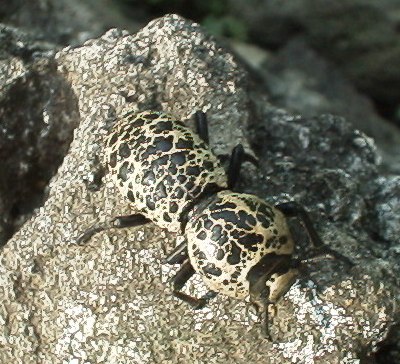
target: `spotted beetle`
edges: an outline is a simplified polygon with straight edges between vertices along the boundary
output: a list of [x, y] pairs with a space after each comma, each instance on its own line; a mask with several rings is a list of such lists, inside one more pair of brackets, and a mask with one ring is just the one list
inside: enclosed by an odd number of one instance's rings
[[[78, 244], [85, 242], [95, 233], [109, 227], [120, 228], [136, 226], [152, 222], [171, 232], [182, 234], [186, 239], [165, 258], [165, 263], [182, 265], [173, 279], [173, 294], [197, 309], [201, 308], [218, 293], [239, 299], [250, 297], [250, 302], [264, 313], [264, 335], [270, 339], [268, 311], [269, 305], [274, 304], [285, 294], [296, 280], [303, 265], [314, 260], [324, 258], [339, 258], [349, 262], [346, 258], [324, 245], [314, 228], [307, 212], [296, 202], [287, 202], [273, 206], [254, 195], [234, 192], [242, 162], [246, 160], [257, 162], [246, 153], [240, 144], [233, 149], [226, 173], [219, 158], [210, 150], [206, 115], [200, 111], [195, 113], [197, 134], [180, 121], [176, 120], [162, 112], [145, 111], [139, 113], [129, 112], [115, 121], [106, 138], [106, 155], [108, 167], [114, 183], [130, 203], [142, 213], [128, 216], [120, 216], [103, 225], [93, 226], [78, 238]], [[298, 217], [308, 233], [312, 247], [312, 253], [304, 260], [293, 259], [294, 242], [286, 221], [286, 217]], [[190, 296], [180, 291], [194, 273], [198, 273], [210, 291], [200, 298]]]

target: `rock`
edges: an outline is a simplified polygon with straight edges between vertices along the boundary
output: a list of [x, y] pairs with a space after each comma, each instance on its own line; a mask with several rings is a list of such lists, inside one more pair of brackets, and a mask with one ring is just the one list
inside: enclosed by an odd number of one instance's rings
[[18, 227], [31, 216], [33, 208], [42, 202], [45, 187], [61, 162], [72, 138], [72, 131], [77, 121], [73, 95], [67, 93], [71, 91], [64, 85], [65, 80], [57, 75], [54, 62], [54, 55], [49, 44], [37, 41], [14, 28], [0, 26], [0, 118], [1, 122], [0, 145], [0, 246], [4, 243]]
[[13, 0], [9, 0], [0, 4], [0, 18], [2, 23], [16, 27], [32, 35], [37, 39], [43, 40], [60, 46], [64, 45], [79, 45], [88, 39], [98, 37], [111, 27], [119, 26], [132, 31], [137, 31], [140, 27], [137, 21], [133, 20], [131, 16], [127, 16], [115, 4], [105, 0], [33, 0], [27, 1]]
[[[289, 114], [266, 103], [262, 95], [249, 90], [247, 74], [236, 64], [233, 56], [220, 47], [196, 25], [175, 15], [168, 15], [151, 23], [135, 35], [114, 29], [78, 48], [67, 48], [56, 54], [57, 77], [65, 82], [58, 87], [71, 97], [65, 105], [77, 105], [81, 122], [74, 132], [74, 138], [59, 170], [50, 183], [46, 202], [4, 247], [0, 257], [0, 279], [3, 295], [0, 305], [0, 319], [3, 323], [0, 333], [0, 362], [20, 361], [25, 363], [88, 362], [175, 363], [179, 362], [218, 363], [298, 363], [351, 361], [373, 352], [388, 333], [396, 313], [395, 300], [399, 293], [398, 268], [394, 269], [395, 251], [387, 253], [384, 245], [376, 244], [367, 227], [385, 228], [368, 212], [381, 202], [379, 195], [373, 194], [378, 180], [376, 149], [373, 142], [343, 119], [330, 116], [303, 119]], [[161, 260], [175, 246], [177, 237], [151, 224], [136, 228], [105, 231], [93, 236], [85, 246], [75, 245], [77, 237], [93, 224], [106, 221], [115, 216], [134, 212], [111, 183], [104, 165], [104, 127], [125, 110], [140, 110], [150, 108], [164, 110], [191, 124], [190, 118], [197, 109], [208, 111], [211, 142], [217, 154], [226, 154], [240, 141], [250, 153], [252, 145], [260, 161], [260, 169], [244, 165], [242, 187], [274, 202], [295, 199], [307, 206], [324, 241], [356, 262], [351, 270], [338, 261], [316, 263], [290, 290], [278, 305], [272, 329], [275, 341], [269, 342], [262, 338], [258, 318], [245, 302], [218, 296], [205, 309], [194, 311], [172, 297], [169, 281], [178, 268], [164, 265]], [[294, 221], [293, 228], [299, 238], [297, 255], [303, 256], [308, 239]], [[189, 292], [198, 296], [205, 288], [196, 276], [190, 283]], [[68, 107], [60, 106], [60, 112]]]
[[377, 228], [374, 233], [378, 234], [380, 239], [389, 243], [392, 249], [396, 250], [397, 255], [400, 253], [400, 238], [399, 234], [400, 218], [400, 176], [395, 175], [378, 178], [375, 195], [375, 217], [377, 221]]
[[312, 117], [316, 115], [327, 113], [340, 115], [351, 121], [356, 128], [364, 132], [375, 140], [382, 158], [380, 169], [383, 173], [400, 173], [400, 161], [398, 157], [400, 153], [400, 132], [398, 128], [378, 115], [370, 100], [358, 92], [354, 87], [333, 65], [326, 61], [302, 41], [297, 41], [290, 42], [278, 52], [272, 56], [266, 57], [264, 62], [257, 67], [263, 77], [265, 86], [273, 104], [300, 114], [306, 117]]
[[399, 4], [396, 0], [381, 1], [349, 0], [327, 2], [323, 0], [297, 0], [285, 2], [273, 1], [266, 1], [250, 7], [248, 2], [239, 0], [230, 0], [228, 10], [249, 25], [249, 36], [254, 42], [271, 49], [281, 48], [291, 39], [300, 37], [326, 58], [337, 65], [342, 72], [361, 90], [368, 95], [379, 104], [381, 110], [392, 117], [400, 97], [400, 72], [397, 66], [400, 61], [400, 39], [398, 35], [398, 26], [400, 17]]

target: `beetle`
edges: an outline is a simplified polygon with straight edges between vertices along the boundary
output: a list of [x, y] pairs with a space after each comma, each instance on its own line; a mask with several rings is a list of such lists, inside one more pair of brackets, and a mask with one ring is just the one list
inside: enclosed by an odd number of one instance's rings
[[[106, 162], [114, 184], [126, 198], [140, 213], [128, 216], [117, 216], [104, 225], [96, 225], [90, 228], [78, 238], [79, 245], [88, 240], [95, 233], [110, 227], [119, 228], [138, 226], [151, 222], [174, 233], [180, 233], [185, 239], [165, 259], [165, 263], [181, 265], [173, 280], [173, 294], [196, 309], [204, 307], [210, 299], [219, 293], [238, 299], [250, 298], [250, 302], [263, 312], [263, 334], [270, 339], [268, 309], [286, 293], [297, 279], [303, 266], [312, 261], [323, 258], [349, 260], [325, 245], [318, 235], [306, 210], [296, 202], [285, 202], [273, 206], [256, 196], [235, 191], [242, 162], [250, 161], [256, 164], [256, 160], [245, 152], [240, 143], [232, 151], [226, 172], [221, 161], [210, 149], [206, 114], [200, 111], [195, 113], [196, 133], [182, 122], [162, 112], [154, 111], [134, 112], [130, 111], [115, 120], [106, 137], [105, 144]], [[286, 221], [290, 216], [299, 218], [308, 234], [312, 249], [306, 260], [293, 259], [295, 243]], [[195, 273], [199, 274], [209, 290], [206, 294], [199, 298], [193, 297], [181, 291], [190, 277]]]

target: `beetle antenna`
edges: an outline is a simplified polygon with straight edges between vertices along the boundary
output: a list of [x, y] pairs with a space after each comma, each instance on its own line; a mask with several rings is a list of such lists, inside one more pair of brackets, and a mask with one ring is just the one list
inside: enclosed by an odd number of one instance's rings
[[267, 301], [266, 300], [264, 307], [264, 311], [263, 326], [262, 331], [264, 336], [268, 341], [272, 341], [272, 338], [270, 332], [270, 324], [269, 309], [270, 303]]

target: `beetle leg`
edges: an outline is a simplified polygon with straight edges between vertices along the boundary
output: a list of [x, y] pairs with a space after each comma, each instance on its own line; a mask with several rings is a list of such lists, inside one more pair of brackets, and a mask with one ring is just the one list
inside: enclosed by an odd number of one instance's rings
[[325, 244], [322, 241], [315, 229], [307, 211], [299, 204], [296, 202], [292, 201], [290, 202], [282, 203], [274, 206], [279, 210], [287, 217], [297, 217], [302, 223], [309, 237], [313, 250], [312, 254], [306, 259], [302, 261], [303, 263], [327, 259], [338, 259], [343, 261], [350, 266], [354, 265], [351, 260], [339, 253], [330, 248]]
[[242, 145], [238, 144], [232, 151], [230, 159], [229, 164], [227, 175], [228, 179], [228, 189], [233, 190], [235, 187], [237, 183], [239, 177], [244, 155], [244, 150]]
[[208, 292], [200, 298], [196, 298], [186, 294], [180, 291], [195, 272], [195, 271], [190, 262], [187, 260], [176, 274], [172, 280], [174, 289], [173, 291], [173, 295], [178, 298], [189, 304], [192, 308], [196, 309], [200, 309], [204, 307], [210, 299], [216, 296], [217, 292], [210, 291]]
[[143, 225], [152, 221], [140, 214], [132, 214], [134, 215], [123, 216], [119, 216], [107, 222], [100, 224], [94, 225], [88, 229], [82, 234], [77, 238], [76, 244], [81, 245], [87, 241], [94, 235], [99, 232], [112, 228], [118, 228], [133, 227]]
[[262, 333], [265, 339], [269, 340], [267, 341], [272, 341], [272, 337], [270, 331], [271, 324], [271, 320], [269, 316], [269, 307], [274, 304], [267, 301], [266, 301], [264, 306], [263, 319], [262, 317], [263, 322], [262, 327], [263, 325], [262, 332]]
[[187, 245], [186, 241], [185, 241], [174, 248], [170, 254], [164, 259], [164, 263], [171, 264], [171, 265], [176, 264], [181, 264], [186, 260], [188, 259]]
[[294, 282], [297, 272], [295, 275], [289, 276], [289, 280], [285, 282], [279, 295], [271, 299], [271, 294], [270, 289], [266, 284], [271, 278], [273, 274], [281, 273], [282, 274], [289, 273], [293, 268], [297, 269], [298, 263], [293, 261], [291, 255], [278, 255], [274, 253], [270, 253], [263, 256], [256, 265], [253, 266], [249, 271], [246, 277], [249, 283], [250, 302], [252, 303], [257, 310], [257, 314], [261, 314], [263, 336], [267, 339], [271, 341], [270, 327], [272, 323], [272, 321], [269, 316], [269, 308], [275, 304], [277, 300], [284, 295]]
[[207, 118], [205, 113], [201, 111], [196, 111], [195, 116], [196, 129], [198, 134], [203, 141], [207, 144], [209, 144], [208, 124]]
[[292, 202], [287, 202], [276, 205], [275, 207], [283, 213], [287, 217], [296, 217], [300, 219], [308, 235], [313, 248], [319, 248], [325, 246], [315, 229], [307, 211], [299, 204], [297, 202], [291, 201]]
[[229, 161], [229, 165], [227, 174], [228, 178], [228, 189], [233, 190], [236, 186], [240, 173], [242, 163], [246, 161], [252, 163], [256, 166], [258, 166], [258, 162], [256, 158], [249, 154], [245, 153], [243, 146], [239, 143], [232, 151]]

